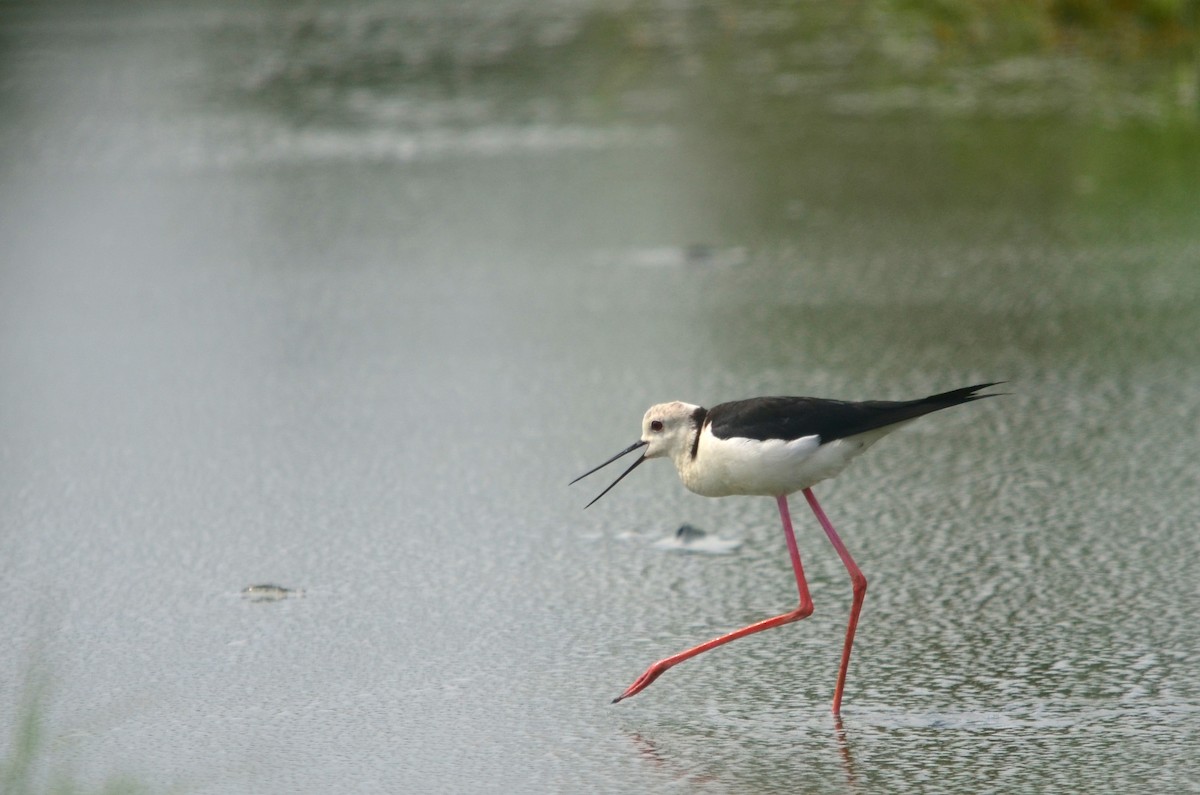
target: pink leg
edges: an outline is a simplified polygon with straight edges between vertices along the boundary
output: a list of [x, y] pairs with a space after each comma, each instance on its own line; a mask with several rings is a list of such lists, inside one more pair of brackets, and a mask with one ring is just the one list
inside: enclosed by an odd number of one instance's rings
[[796, 578], [800, 601], [796, 610], [764, 620], [721, 636], [654, 663], [627, 689], [612, 702], [615, 703], [641, 692], [667, 670], [677, 664], [718, 646], [751, 634], [803, 619], [812, 613], [813, 607], [804, 575], [791, 521], [786, 496], [779, 496], [777, 500], [788, 548]]
[[840, 706], [847, 674], [854, 634], [867, 589], [867, 580], [856, 564], [817, 501], [811, 489], [805, 488], [803, 493], [822, 527], [829, 538], [851, 577], [853, 592], [853, 599], [833, 702], [833, 713], [840, 716]]

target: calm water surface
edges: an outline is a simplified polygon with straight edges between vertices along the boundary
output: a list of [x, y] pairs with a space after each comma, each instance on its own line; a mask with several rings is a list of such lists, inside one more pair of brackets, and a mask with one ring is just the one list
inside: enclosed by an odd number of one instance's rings
[[[11, 766], [31, 700], [43, 730], [33, 781], [67, 777], [89, 791], [119, 777], [154, 792], [958, 792], [1197, 791], [1200, 787], [1200, 532], [1200, 203], [1200, 135], [1074, 61], [1025, 61], [953, 71], [944, 83], [922, 83], [923, 49], [887, 38], [888, 20], [841, 10], [810, 17], [788, 7], [725, 12], [684, 4], [609, 12], [586, 4], [255, 5], [197, 2], [162, 11], [5, 5], [0, 22], [0, 636], [0, 745]], [[807, 622], [725, 647], [674, 669], [634, 700], [608, 704], [655, 658], [790, 607], [794, 587], [772, 500], [705, 500], [685, 492], [668, 465], [646, 466], [586, 513], [580, 509], [605, 483], [565, 483], [635, 438], [646, 406], [670, 398], [710, 404], [763, 393], [898, 399], [1000, 378], [1011, 395], [942, 414], [900, 432], [817, 493], [871, 581], [839, 730], [828, 712], [850, 593], [845, 573], [800, 500], [793, 507], [818, 611]], [[708, 554], [661, 545], [685, 521], [728, 543]], [[256, 602], [240, 591], [268, 583], [304, 592]]]

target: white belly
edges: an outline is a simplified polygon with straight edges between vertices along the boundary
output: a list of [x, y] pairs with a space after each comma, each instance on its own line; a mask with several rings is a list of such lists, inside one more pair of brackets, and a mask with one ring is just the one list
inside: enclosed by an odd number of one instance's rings
[[676, 461], [681, 480], [688, 489], [700, 495], [714, 497], [740, 495], [776, 496], [790, 494], [837, 475], [858, 455], [897, 426], [891, 426], [822, 444], [816, 435], [790, 441], [776, 440], [759, 441], [743, 438], [720, 439], [712, 435], [708, 425], [702, 431], [696, 458], [687, 457]]

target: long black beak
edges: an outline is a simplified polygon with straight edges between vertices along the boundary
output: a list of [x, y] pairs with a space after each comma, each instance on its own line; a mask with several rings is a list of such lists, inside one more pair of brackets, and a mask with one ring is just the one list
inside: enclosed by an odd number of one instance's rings
[[[648, 444], [646, 441], [638, 441], [629, 447], [623, 450], [609, 459], [580, 476], [571, 481], [571, 485], [633, 451]], [[624, 472], [611, 484], [595, 498], [585, 506], [585, 509], [593, 504], [606, 494], [627, 475], [631, 472], [646, 459], [644, 453]]]

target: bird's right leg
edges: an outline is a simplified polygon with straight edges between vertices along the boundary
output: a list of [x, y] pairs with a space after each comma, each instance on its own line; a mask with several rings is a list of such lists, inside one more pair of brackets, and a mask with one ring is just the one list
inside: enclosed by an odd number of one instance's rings
[[832, 710], [835, 716], [839, 715], [855, 632], [867, 589], [867, 581], [824, 512], [810, 488], [805, 488], [803, 493], [820, 524], [826, 533], [850, 575], [852, 583], [852, 603], [832, 706]]
[[800, 600], [796, 609], [731, 632], [654, 663], [625, 691], [612, 701], [615, 703], [639, 693], [653, 682], [663, 673], [679, 663], [704, 652], [748, 635], [794, 622], [807, 617], [813, 612], [813, 605], [805, 578], [790, 516], [786, 495], [777, 497], [778, 505], [797, 584]]

